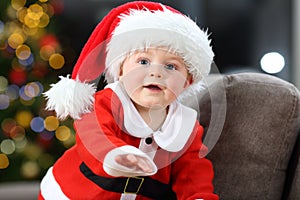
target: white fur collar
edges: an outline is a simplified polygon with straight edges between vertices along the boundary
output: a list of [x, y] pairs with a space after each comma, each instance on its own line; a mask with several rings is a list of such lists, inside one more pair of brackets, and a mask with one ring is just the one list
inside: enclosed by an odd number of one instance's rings
[[125, 92], [121, 84], [117, 80], [117, 82], [107, 85], [107, 88], [111, 88], [115, 92], [119, 98], [122, 104], [124, 112], [124, 125], [127, 131], [133, 136], [140, 138], [144, 138], [152, 136], [157, 144], [163, 149], [172, 152], [177, 152], [181, 150], [184, 146], [189, 138], [194, 128], [196, 122], [197, 112], [194, 110], [181, 104], [177, 101], [175, 101], [170, 105], [168, 114], [165, 121], [162, 126], [160, 130], [154, 131], [146, 124], [134, 106], [129, 97]]

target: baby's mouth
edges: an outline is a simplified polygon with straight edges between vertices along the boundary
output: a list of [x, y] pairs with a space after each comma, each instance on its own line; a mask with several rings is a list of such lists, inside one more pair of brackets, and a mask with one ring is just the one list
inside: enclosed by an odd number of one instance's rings
[[159, 91], [163, 89], [158, 85], [153, 84], [149, 84], [151, 85], [147, 85], [143, 87], [151, 90]]

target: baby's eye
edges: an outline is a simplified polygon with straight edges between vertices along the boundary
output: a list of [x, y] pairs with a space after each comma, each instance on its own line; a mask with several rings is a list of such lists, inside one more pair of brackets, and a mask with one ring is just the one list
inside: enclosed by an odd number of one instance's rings
[[165, 68], [168, 70], [176, 70], [176, 66], [172, 64], [168, 64], [164, 66], [166, 67]]
[[142, 59], [138, 61], [139, 64], [144, 65], [149, 65], [150, 62], [146, 59]]

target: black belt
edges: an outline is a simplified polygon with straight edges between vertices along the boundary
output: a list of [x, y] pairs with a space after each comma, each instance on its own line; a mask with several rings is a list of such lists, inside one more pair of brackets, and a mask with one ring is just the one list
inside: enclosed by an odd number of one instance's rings
[[105, 177], [94, 174], [88, 166], [83, 162], [80, 166], [80, 170], [83, 174], [83, 175], [103, 189], [109, 191], [120, 193], [139, 194], [153, 199], [157, 199], [176, 200], [176, 194], [172, 190], [170, 184], [165, 184], [153, 179], [149, 177], [131, 177], [109, 178]]

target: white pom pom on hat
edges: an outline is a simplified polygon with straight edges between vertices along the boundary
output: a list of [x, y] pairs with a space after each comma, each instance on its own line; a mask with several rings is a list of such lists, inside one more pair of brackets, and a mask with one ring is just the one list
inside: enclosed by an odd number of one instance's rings
[[73, 70], [71, 79], [68, 77], [62, 77], [58, 83], [52, 84], [50, 90], [44, 93], [47, 100], [46, 110], [55, 110], [58, 118], [63, 119], [70, 115], [73, 119], [80, 119], [81, 115], [89, 112], [93, 109], [94, 95], [96, 88], [92, 82], [96, 80], [105, 70], [105, 76], [108, 83], [115, 82], [118, 78], [121, 64], [129, 53], [135, 50], [153, 47], [166, 47], [171, 49], [181, 56], [187, 65], [189, 71], [193, 77], [193, 83], [191, 88], [197, 88], [199, 81], [209, 73], [214, 55], [208, 37], [207, 31], [202, 31], [193, 20], [172, 8], [159, 3], [142, 1], [137, 1], [124, 4], [114, 9], [98, 24], [85, 45]]

